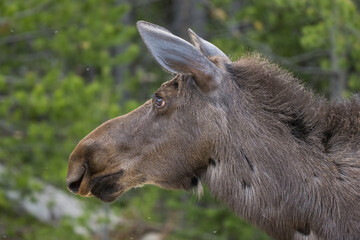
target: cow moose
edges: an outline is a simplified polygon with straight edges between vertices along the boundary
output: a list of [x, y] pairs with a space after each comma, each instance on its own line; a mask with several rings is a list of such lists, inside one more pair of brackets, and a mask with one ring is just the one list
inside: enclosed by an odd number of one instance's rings
[[159, 65], [167, 71], [176, 74], [174, 78], [162, 84], [152, 98], [133, 111], [105, 122], [80, 141], [70, 156], [67, 178], [67, 186], [70, 191], [81, 196], [94, 196], [109, 203], [130, 189], [145, 184], [153, 184], [167, 189], [202, 190], [202, 183], [208, 187], [212, 195], [222, 201], [239, 216], [258, 227], [275, 239], [360, 239], [360, 98], [355, 96], [347, 100], [328, 100], [307, 89], [290, 74], [256, 54], [250, 54], [233, 62], [218, 48], [188, 29], [192, 44], [174, 35], [165, 28], [143, 21], [138, 21], [137, 28], [145, 44]]

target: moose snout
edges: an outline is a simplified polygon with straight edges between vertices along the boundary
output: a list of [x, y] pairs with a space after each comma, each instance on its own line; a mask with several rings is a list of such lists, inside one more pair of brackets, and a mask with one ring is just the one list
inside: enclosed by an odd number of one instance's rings
[[67, 186], [68, 190], [75, 194], [83, 195], [84, 196], [88, 195], [90, 191], [89, 186], [90, 177], [90, 172], [88, 168], [89, 161], [93, 152], [96, 147], [94, 141], [81, 141], [74, 150], [70, 156], [69, 161], [68, 171], [66, 181]]

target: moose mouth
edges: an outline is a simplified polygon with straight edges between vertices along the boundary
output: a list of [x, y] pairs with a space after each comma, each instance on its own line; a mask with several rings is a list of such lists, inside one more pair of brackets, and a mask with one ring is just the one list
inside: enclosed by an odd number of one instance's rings
[[97, 177], [93, 179], [91, 184], [92, 186], [91, 190], [91, 194], [105, 202], [111, 202], [117, 199], [117, 197], [121, 195], [125, 190], [118, 182], [119, 179], [124, 173], [123, 169], [117, 172]]

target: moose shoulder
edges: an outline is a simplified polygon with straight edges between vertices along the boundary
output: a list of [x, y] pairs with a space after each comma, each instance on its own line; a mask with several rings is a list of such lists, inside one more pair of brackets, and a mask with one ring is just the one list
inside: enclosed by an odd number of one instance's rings
[[105, 122], [80, 141], [70, 157], [67, 181], [69, 190], [82, 196], [95, 196], [105, 201], [112, 201], [131, 188], [145, 184], [153, 184], [170, 189], [201, 189], [203, 184], [207, 185], [213, 195], [223, 201], [241, 217], [260, 228], [276, 239], [360, 239], [360, 98], [332, 102], [314, 95], [289, 74], [258, 56], [249, 56], [233, 62], [217, 47], [189, 31], [192, 44], [172, 34], [166, 29], [140, 20], [137, 26], [143, 40], [157, 62], [167, 71], [177, 74], [173, 79], [161, 85], [152, 98], [130, 113]]

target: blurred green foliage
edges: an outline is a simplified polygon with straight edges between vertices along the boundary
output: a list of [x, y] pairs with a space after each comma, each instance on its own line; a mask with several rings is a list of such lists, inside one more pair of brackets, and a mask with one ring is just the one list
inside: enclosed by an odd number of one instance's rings
[[[56, 1], [36, 0], [0, 0], [0, 162], [8, 170], [0, 178], [0, 233], [8, 239], [84, 239], [74, 231], [74, 225], [85, 225], [83, 219], [73, 220], [65, 219], [55, 225], [40, 222], [18, 209], [16, 203], [10, 202], [5, 191], [15, 190], [27, 196], [32, 195], [36, 201], [36, 193], [42, 189], [42, 185], [32, 179], [40, 179], [66, 191], [65, 182], [68, 156], [81, 138], [105, 120], [129, 112], [143, 102], [169, 75], [163, 74], [141, 42], [135, 28], [135, 21], [142, 19], [173, 29], [173, 24], [182, 12], [174, 10], [175, 3], [182, 4], [188, 1], [142, 1], [92, 0], [82, 1], [60, 0]], [[333, 72], [330, 53], [334, 51], [339, 63], [337, 71], [344, 73], [347, 77], [344, 95], [360, 90], [360, 20], [358, 3], [350, 0], [293, 0], [245, 1], [225, 0], [205, 1], [195, 8], [193, 16], [194, 28], [222, 49], [235, 60], [249, 51], [258, 51], [301, 77], [323, 94], [330, 96], [330, 77]], [[199, 201], [190, 193], [165, 191], [155, 187], [147, 186], [129, 192], [110, 206], [111, 211], [133, 221], [134, 226], [119, 226], [112, 234], [113, 239], [124, 239], [122, 232], [132, 232], [131, 228], [141, 226], [159, 226], [169, 231], [167, 238], [172, 240], [193, 239], [268, 239], [265, 235], [237, 217], [206, 193]], [[82, 202], [88, 206], [88, 212], [103, 205], [98, 200], [86, 199]], [[335, 35], [334, 42], [330, 41], [332, 30]], [[94, 239], [99, 239], [99, 235], [94, 232]], [[204, 14], [196, 14], [200, 9]]]

